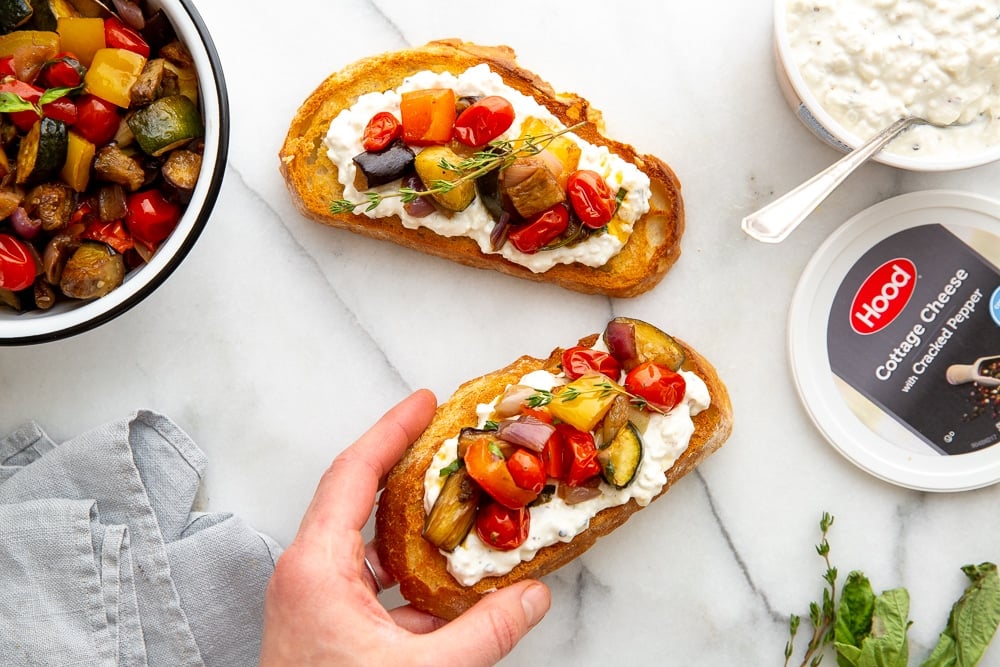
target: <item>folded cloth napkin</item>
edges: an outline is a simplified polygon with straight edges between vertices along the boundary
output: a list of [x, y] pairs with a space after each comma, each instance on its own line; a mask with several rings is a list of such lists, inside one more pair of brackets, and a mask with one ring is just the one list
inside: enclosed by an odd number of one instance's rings
[[245, 666], [258, 664], [264, 592], [281, 548], [233, 514], [191, 512], [207, 461], [205, 455], [171, 419], [151, 411], [141, 411], [57, 445], [32, 421], [0, 441], [0, 665], [93, 666]]

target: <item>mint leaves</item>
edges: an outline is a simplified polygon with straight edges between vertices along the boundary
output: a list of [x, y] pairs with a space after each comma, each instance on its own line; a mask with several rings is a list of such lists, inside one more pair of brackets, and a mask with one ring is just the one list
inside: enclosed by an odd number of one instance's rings
[[[909, 594], [905, 588], [890, 589], [876, 595], [867, 577], [861, 571], [851, 571], [847, 577], [838, 603], [834, 604], [837, 579], [836, 569], [830, 565], [827, 535], [834, 518], [825, 512], [820, 522], [822, 540], [816, 551], [825, 559], [827, 568], [824, 578], [828, 586], [823, 590], [823, 604], [812, 602], [810, 617], [814, 631], [800, 666], [816, 667], [821, 663], [825, 649], [832, 643], [836, 650], [838, 667], [907, 667], [909, 660], [908, 629], [911, 624], [909, 617]], [[953, 605], [947, 624], [930, 656], [920, 663], [920, 667], [973, 667], [981, 659], [1000, 624], [1000, 576], [994, 563], [984, 563], [979, 565], [966, 565], [961, 569], [971, 581], [961, 598]], [[800, 623], [799, 617], [791, 615], [789, 627], [791, 637], [785, 648], [785, 666], [789, 665], [794, 651], [794, 639]]]

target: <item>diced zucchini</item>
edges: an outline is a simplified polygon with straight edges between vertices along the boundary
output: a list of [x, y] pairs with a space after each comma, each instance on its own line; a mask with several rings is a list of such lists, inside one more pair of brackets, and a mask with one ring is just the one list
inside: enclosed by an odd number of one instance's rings
[[[65, 0], [29, 0], [33, 12], [28, 25], [37, 30], [56, 31], [58, 19], [77, 16], [78, 12]], [[1, 3], [9, 0], [0, 0]]]
[[0, 0], [0, 30], [4, 33], [8, 33], [20, 26], [25, 24], [32, 16], [33, 11], [31, 5], [25, 0]]
[[59, 173], [66, 161], [68, 142], [67, 126], [61, 121], [45, 117], [36, 122], [21, 141], [16, 162], [16, 183], [21, 184], [36, 183], [53, 177]]
[[183, 95], [175, 95], [161, 98], [149, 105], [136, 111], [128, 120], [128, 124], [141, 149], [148, 155], [159, 156], [174, 148], [178, 147], [195, 138], [203, 136], [204, 128], [198, 109], [190, 99]]
[[634, 478], [642, 458], [642, 441], [638, 430], [632, 422], [628, 422], [625, 426], [621, 428], [610, 444], [598, 452], [598, 458], [602, 468], [602, 476], [607, 483], [619, 488], [625, 488]]
[[60, 173], [62, 180], [77, 192], [84, 192], [88, 187], [91, 168], [93, 164], [96, 149], [95, 145], [75, 132], [69, 131], [68, 136], [66, 159]]
[[87, 91], [122, 108], [129, 108], [131, 101], [130, 92], [132, 87], [138, 80], [144, 68], [146, 61], [145, 57], [129, 50], [117, 48], [102, 48], [95, 53], [84, 79], [85, 86]]

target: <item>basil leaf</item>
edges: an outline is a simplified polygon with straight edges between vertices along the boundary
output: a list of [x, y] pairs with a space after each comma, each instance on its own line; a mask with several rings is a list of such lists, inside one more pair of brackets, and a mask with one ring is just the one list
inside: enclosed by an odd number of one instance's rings
[[910, 623], [908, 619], [909, 605], [909, 594], [905, 588], [896, 588], [884, 592], [874, 599], [871, 634], [863, 640], [861, 654], [857, 663], [859, 667], [907, 667], [908, 657], [908, 646], [907, 633]]
[[837, 612], [835, 630], [835, 646], [838, 653], [838, 666], [843, 667], [858, 667], [863, 639], [869, 635], [871, 630], [875, 596], [868, 578], [861, 571], [853, 571], [848, 576], [843, 589], [839, 606]]
[[67, 87], [63, 87], [61, 88], [52, 88], [45, 90], [39, 100], [38, 105], [40, 107], [65, 96], [76, 89]]
[[997, 572], [997, 566], [992, 563], [984, 563], [978, 566], [970, 565], [961, 568], [971, 582], [959, 600], [953, 605], [946, 628], [942, 631], [938, 644], [921, 667], [973, 667], [982, 658], [1000, 623], [1000, 577]]
[[457, 458], [447, 466], [443, 467], [439, 472], [439, 477], [446, 477], [455, 472], [462, 466], [462, 460]]
[[5, 113], [11, 113], [29, 110], [36, 110], [35, 106], [14, 93], [7, 91], [0, 93], [0, 112]]

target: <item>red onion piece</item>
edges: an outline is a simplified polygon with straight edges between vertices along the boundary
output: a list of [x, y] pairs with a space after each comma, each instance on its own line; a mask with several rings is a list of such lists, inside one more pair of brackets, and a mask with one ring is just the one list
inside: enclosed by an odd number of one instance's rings
[[537, 391], [533, 388], [525, 385], [511, 385], [506, 390], [499, 400], [495, 409], [498, 416], [503, 419], [516, 416], [520, 414], [528, 398]]
[[601, 495], [601, 491], [599, 487], [595, 486], [571, 486], [561, 482], [558, 487], [557, 494], [567, 505], [573, 505]]
[[491, 248], [496, 252], [506, 243], [510, 228], [511, 215], [504, 211], [492, 229], [490, 235]]
[[30, 241], [37, 237], [41, 229], [41, 221], [31, 218], [23, 207], [18, 206], [11, 215], [10, 219], [15, 232], [18, 236], [26, 240]]
[[621, 365], [624, 369], [629, 370], [638, 364], [638, 353], [635, 328], [633, 324], [619, 321], [610, 321], [607, 326], [604, 333], [604, 339], [610, 353]]
[[497, 430], [497, 437], [507, 442], [521, 446], [536, 452], [541, 452], [555, 429], [551, 424], [546, 423], [531, 415], [523, 415], [517, 419], [501, 421]]
[[[422, 196], [411, 202], [404, 203], [404, 209], [408, 215], [418, 218], [425, 217], [436, 210], [435, 206], [428, 196]], [[414, 174], [403, 179], [402, 187], [412, 189], [416, 191], [424, 191], [426, 188], [421, 179]]]
[[139, 5], [129, 0], [113, 0], [113, 4], [121, 20], [130, 27], [136, 30], [142, 30], [145, 26], [145, 19]]

